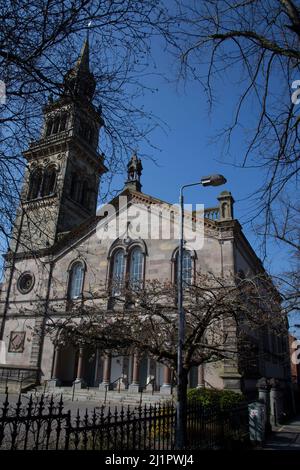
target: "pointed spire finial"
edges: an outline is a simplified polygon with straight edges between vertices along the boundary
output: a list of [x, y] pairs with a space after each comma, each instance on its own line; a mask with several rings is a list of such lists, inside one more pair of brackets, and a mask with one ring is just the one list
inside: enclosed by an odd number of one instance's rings
[[89, 71], [89, 39], [88, 34], [84, 42], [76, 65], [79, 69], [87, 71]]
[[141, 175], [143, 170], [142, 163], [140, 158], [138, 158], [136, 151], [135, 151], [132, 156], [127, 165], [127, 180], [125, 186], [133, 189], [137, 191], [141, 191], [142, 186], [140, 182]]
[[91, 101], [93, 97], [95, 91], [96, 83], [93, 75], [90, 70], [89, 65], [89, 36], [87, 32], [87, 36], [84, 42], [80, 54], [74, 67], [68, 71], [65, 76], [64, 85], [66, 94], [73, 94]]

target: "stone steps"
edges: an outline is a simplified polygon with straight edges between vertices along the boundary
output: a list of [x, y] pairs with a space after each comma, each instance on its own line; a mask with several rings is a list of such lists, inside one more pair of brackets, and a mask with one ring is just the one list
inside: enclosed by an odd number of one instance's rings
[[0, 393], [4, 394], [7, 391], [12, 394], [26, 393], [29, 390], [34, 388], [36, 384], [31, 383], [27, 383], [23, 382], [23, 383], [15, 381], [16, 382], [10, 381], [6, 382], [2, 381], [4, 382], [0, 382]]
[[[37, 387], [34, 392], [35, 395], [40, 395], [45, 392], [47, 395], [51, 394], [55, 399], [59, 400], [62, 394], [64, 400], [72, 400], [72, 396], [74, 401], [94, 401], [102, 404], [111, 405], [119, 404], [136, 406], [140, 404], [140, 394], [131, 394], [126, 391], [122, 391], [119, 393], [115, 391], [108, 391], [106, 397], [106, 404], [105, 401], [105, 392], [98, 389], [90, 390], [84, 389], [76, 390], [73, 397], [73, 390], [69, 388], [58, 387], [51, 389], [52, 388]], [[171, 395], [164, 396], [158, 393], [154, 393], [144, 392], [142, 396], [142, 405], [147, 405], [169, 401], [173, 398]], [[30, 396], [30, 392], [26, 395]]]

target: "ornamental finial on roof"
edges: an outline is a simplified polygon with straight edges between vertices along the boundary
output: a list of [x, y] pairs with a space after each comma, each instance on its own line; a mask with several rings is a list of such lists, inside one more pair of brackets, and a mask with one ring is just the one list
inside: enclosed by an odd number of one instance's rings
[[127, 176], [126, 187], [128, 187], [137, 191], [141, 191], [141, 185], [140, 180], [143, 169], [141, 160], [137, 155], [135, 151], [134, 153], [129, 161], [127, 165]]

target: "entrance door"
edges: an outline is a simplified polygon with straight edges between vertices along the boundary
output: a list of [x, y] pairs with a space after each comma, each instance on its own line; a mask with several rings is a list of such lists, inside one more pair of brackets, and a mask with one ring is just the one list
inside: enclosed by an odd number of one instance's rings
[[58, 378], [63, 386], [72, 386], [73, 383], [76, 377], [77, 365], [78, 360], [77, 353], [75, 349], [72, 345], [67, 345], [60, 349], [58, 364]]
[[88, 350], [90, 349], [85, 349], [84, 354], [84, 365], [83, 372], [84, 370], [83, 376], [85, 384], [89, 387], [94, 387], [96, 386], [95, 381], [95, 369], [97, 365], [97, 356], [96, 351]]
[[140, 366], [139, 381], [140, 387], [145, 387], [145, 386], [147, 383], [148, 363], [148, 359], [147, 356], [143, 356], [142, 360], [141, 358]]

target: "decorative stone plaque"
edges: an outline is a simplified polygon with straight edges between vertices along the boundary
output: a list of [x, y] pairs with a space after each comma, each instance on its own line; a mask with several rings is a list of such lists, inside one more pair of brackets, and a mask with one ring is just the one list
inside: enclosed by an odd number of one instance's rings
[[8, 352], [21, 353], [23, 353], [24, 349], [25, 337], [25, 332], [12, 331], [10, 335], [10, 338]]

